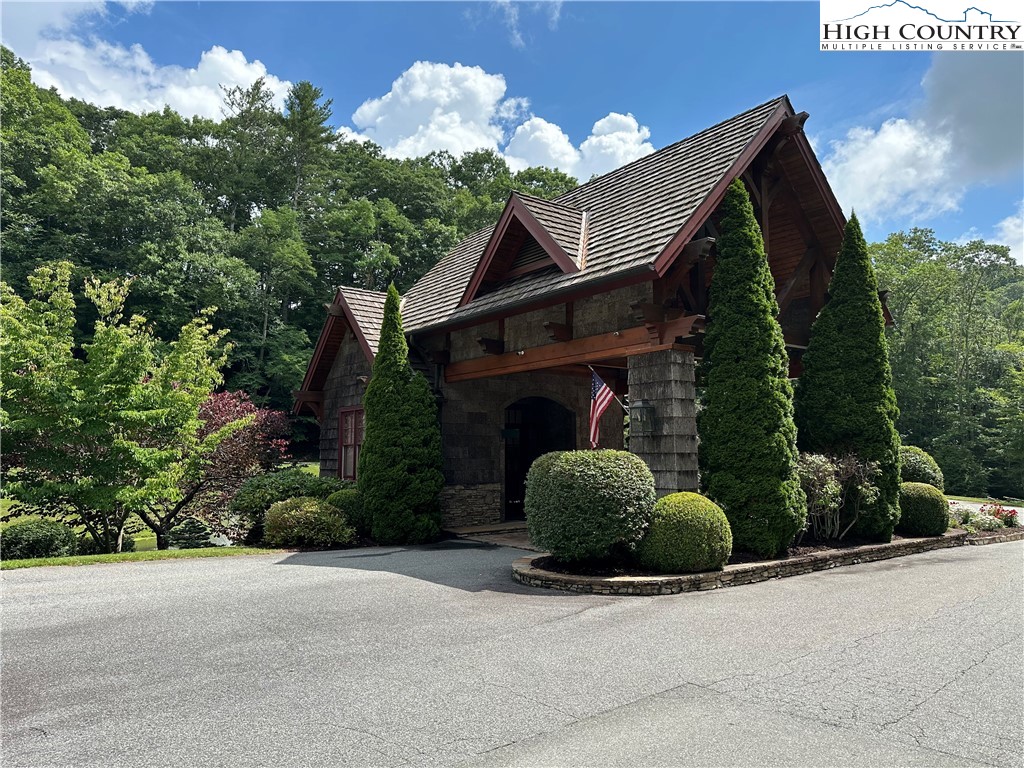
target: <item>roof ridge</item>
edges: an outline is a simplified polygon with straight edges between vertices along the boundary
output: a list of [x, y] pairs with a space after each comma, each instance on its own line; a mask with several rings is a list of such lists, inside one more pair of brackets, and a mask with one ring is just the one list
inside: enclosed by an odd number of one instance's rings
[[790, 103], [788, 94], [783, 93], [781, 95], [722, 120], [715, 124], [633, 160], [606, 173], [593, 178], [552, 200], [550, 202], [559, 202], [565, 197], [576, 194], [580, 190], [599, 181], [603, 181], [613, 177], [653, 157], [719, 128], [727, 123], [733, 122], [770, 105], [782, 102]]

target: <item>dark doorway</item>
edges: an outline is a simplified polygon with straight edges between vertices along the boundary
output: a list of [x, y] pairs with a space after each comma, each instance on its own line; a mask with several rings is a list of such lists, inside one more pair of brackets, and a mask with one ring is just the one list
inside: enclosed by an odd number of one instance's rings
[[575, 417], [572, 411], [547, 398], [539, 397], [528, 397], [514, 403], [506, 409], [503, 434], [505, 445], [505, 520], [525, 520], [524, 503], [526, 474], [534, 460], [545, 453], [561, 450], [573, 450], [575, 446]]

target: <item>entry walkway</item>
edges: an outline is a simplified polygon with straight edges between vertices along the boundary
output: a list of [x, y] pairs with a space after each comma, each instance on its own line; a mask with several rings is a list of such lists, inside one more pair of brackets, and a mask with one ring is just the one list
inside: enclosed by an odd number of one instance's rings
[[525, 521], [512, 521], [487, 525], [450, 528], [445, 530], [463, 539], [538, 552], [542, 551], [531, 543]]

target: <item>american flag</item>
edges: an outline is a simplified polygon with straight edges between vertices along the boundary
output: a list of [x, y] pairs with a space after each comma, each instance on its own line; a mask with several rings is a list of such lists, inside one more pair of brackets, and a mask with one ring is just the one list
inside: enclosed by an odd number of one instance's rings
[[613, 392], [597, 374], [592, 372], [591, 404], [590, 411], [590, 438], [591, 448], [596, 448], [599, 440], [599, 423], [602, 415], [614, 398]]

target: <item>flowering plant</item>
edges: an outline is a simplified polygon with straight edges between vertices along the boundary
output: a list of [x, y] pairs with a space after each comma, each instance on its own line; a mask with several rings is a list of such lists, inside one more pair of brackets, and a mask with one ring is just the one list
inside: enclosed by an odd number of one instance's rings
[[1013, 508], [1004, 507], [997, 503], [990, 503], [981, 506], [981, 514], [989, 515], [999, 520], [1005, 527], [1015, 527], [1019, 526], [1018, 510]]

